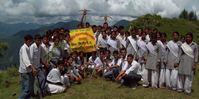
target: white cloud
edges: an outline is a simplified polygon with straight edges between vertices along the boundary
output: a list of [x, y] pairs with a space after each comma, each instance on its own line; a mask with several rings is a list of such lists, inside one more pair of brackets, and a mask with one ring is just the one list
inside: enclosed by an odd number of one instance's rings
[[40, 21], [44, 22], [49, 21], [45, 23], [55, 22], [70, 19], [78, 19], [80, 18], [80, 14], [79, 10], [82, 9], [87, 9], [92, 10], [88, 13], [93, 16], [89, 21], [97, 21], [96, 16], [102, 16], [107, 15], [114, 16], [112, 20], [118, 20], [119, 17], [124, 19], [125, 18], [130, 19], [134, 16], [138, 16], [150, 13], [155, 13], [160, 15], [164, 17], [170, 17], [168, 18], [177, 17], [181, 11], [185, 8], [189, 11], [194, 10], [197, 14], [198, 17], [199, 15], [199, 0], [0, 0], [0, 21], [9, 22], [21, 22], [19, 21], [26, 22], [35, 22], [40, 23]]

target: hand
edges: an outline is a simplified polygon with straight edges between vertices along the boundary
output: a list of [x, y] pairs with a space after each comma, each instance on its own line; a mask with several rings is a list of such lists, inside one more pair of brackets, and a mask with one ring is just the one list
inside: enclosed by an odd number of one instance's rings
[[37, 71], [32, 65], [32, 72], [33, 76], [36, 76], [37, 75]]
[[118, 81], [121, 80], [122, 77], [120, 76], [118, 79]]
[[177, 63], [176, 63], [174, 64], [174, 68], [176, 68], [180, 65]]
[[192, 67], [193, 70], [197, 69], [196, 68], [196, 63], [194, 63], [194, 65]]

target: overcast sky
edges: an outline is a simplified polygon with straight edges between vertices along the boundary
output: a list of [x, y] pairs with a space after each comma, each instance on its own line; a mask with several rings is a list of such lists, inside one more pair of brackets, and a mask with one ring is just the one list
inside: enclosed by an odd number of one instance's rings
[[199, 17], [199, 0], [0, 0], [0, 22], [12, 23], [21, 22], [42, 23], [53, 23], [61, 21], [78, 20], [80, 19], [80, 14], [79, 10], [82, 9], [89, 9], [90, 11], [88, 15], [89, 15], [87, 19], [91, 22], [100, 22], [104, 19], [100, 16], [108, 15], [112, 16], [112, 20], [110, 21], [120, 20], [122, 19], [131, 20], [135, 17], [150, 13], [157, 13], [157, 14], [162, 16], [163, 17], [173, 18], [174, 17], [178, 17], [179, 14], [184, 8], [188, 10], [188, 11], [192, 10], [196, 12], [198, 17]]

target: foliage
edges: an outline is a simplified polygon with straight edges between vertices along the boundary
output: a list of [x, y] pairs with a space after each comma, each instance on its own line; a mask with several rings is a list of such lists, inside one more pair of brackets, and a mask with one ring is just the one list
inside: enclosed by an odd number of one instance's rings
[[184, 19], [191, 20], [192, 21], [196, 21], [197, 20], [197, 16], [195, 12], [194, 14], [194, 11], [191, 11], [189, 12], [184, 9], [181, 13], [180, 12], [179, 18]]
[[8, 46], [7, 43], [3, 42], [0, 42], [0, 57], [4, 56], [3, 55], [3, 51], [7, 50]]
[[139, 17], [138, 19], [134, 20], [130, 23], [130, 27], [143, 28], [147, 27], [152, 28], [157, 28], [159, 31], [167, 33], [168, 38], [170, 39], [171, 37], [172, 32], [177, 31], [182, 35], [184, 35], [189, 32], [192, 32], [194, 35], [194, 40], [198, 42], [199, 44], [199, 38], [198, 40], [199, 34], [199, 21], [191, 21], [183, 19], [179, 19], [175, 18], [174, 19], [162, 18], [161, 16], [157, 15], [153, 15], [147, 14], [147, 15]]

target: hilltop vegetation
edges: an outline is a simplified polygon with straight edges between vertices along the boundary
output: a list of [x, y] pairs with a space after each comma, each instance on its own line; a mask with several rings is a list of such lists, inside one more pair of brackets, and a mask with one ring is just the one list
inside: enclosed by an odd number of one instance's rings
[[172, 38], [171, 37], [172, 32], [177, 31], [182, 35], [184, 35], [188, 32], [192, 32], [194, 35], [194, 40], [198, 42], [199, 44], [199, 21], [192, 21], [184, 19], [180, 19], [174, 18], [175, 19], [162, 18], [161, 16], [157, 15], [153, 15], [147, 14], [147, 15], [139, 17], [139, 18], [131, 22], [129, 27], [133, 27], [142, 28], [146, 27], [151, 28], [157, 28], [159, 31], [167, 33], [168, 37], [168, 38]]
[[[185, 95], [185, 94], [165, 89], [160, 89], [144, 88], [140, 86], [135, 90], [130, 89], [125, 87], [119, 88], [120, 85], [114, 82], [109, 81], [105, 81], [105, 80], [101, 78], [93, 79], [85, 79], [81, 85], [75, 85], [73, 86], [64, 93], [45, 97], [47, 99], [51, 98], [53, 99], [55, 98], [60, 99], [58, 98], [65, 99], [67, 98], [72, 99], [133, 99], [131, 98], [142, 99], [144, 98], [149, 99], [165, 99], [169, 98], [176, 99], [187, 99], [191, 98], [196, 99], [199, 97], [199, 70], [197, 67], [197, 71], [193, 83], [193, 89], [194, 91], [192, 95], [190, 96]], [[190, 32], [194, 33], [194, 40], [198, 42], [199, 44], [199, 21], [191, 21], [184, 19], [175, 19], [161, 18], [160, 16], [156, 15], [151, 15], [147, 14], [149, 15], [142, 16], [132, 21], [127, 25], [127, 29], [131, 27], [143, 28], [147, 27], [152, 28], [156, 28], [162, 32], [163, 32], [167, 33], [169, 38], [171, 38], [171, 34], [173, 31], [177, 31], [181, 33], [183, 35], [188, 32]], [[12, 67], [14, 68], [9, 68], [5, 71], [0, 71], [0, 97], [3, 99], [10, 99], [17, 98], [20, 93], [20, 85], [18, 69], [17, 67]], [[2, 61], [13, 62], [13, 60], [18, 61], [18, 59], [14, 58], [13, 58], [9, 55], [15, 55], [12, 57], [18, 57], [18, 50], [22, 43], [23, 35], [25, 35], [25, 33], [43, 33], [44, 30], [59, 26], [60, 27], [67, 25], [63, 23], [61, 25], [57, 24], [56, 26], [48, 27], [44, 27], [36, 30], [22, 31], [6, 39], [8, 45], [7, 47], [1, 47], [6, 50], [8, 46], [8, 51], [7, 54], [2, 55], [6, 55]], [[71, 24], [74, 28], [77, 25]], [[1, 60], [0, 63], [2, 63]]]

